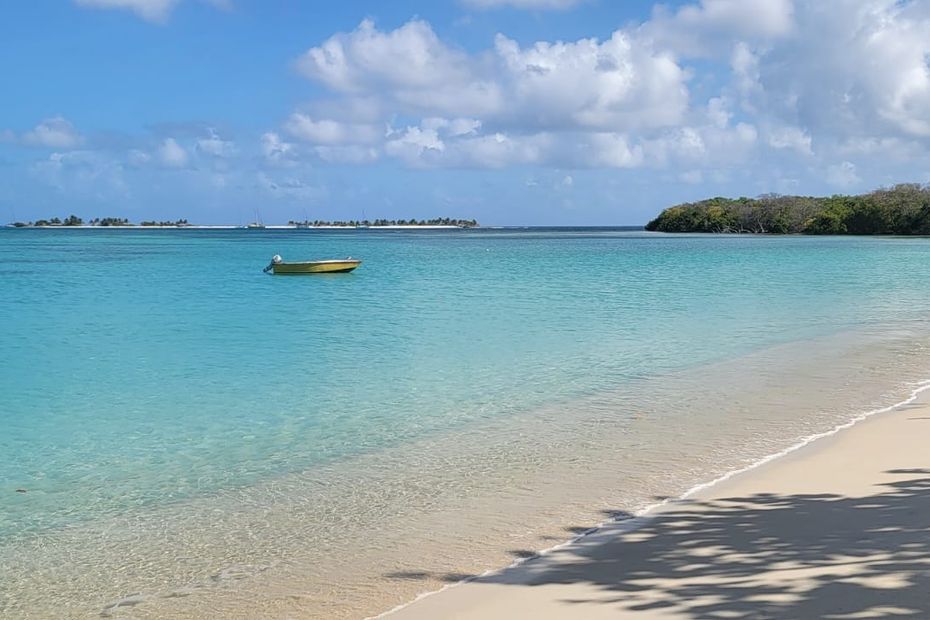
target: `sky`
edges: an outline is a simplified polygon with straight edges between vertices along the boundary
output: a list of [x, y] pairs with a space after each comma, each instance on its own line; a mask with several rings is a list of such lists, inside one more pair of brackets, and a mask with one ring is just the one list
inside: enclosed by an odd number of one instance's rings
[[930, 183], [930, 0], [701, 0], [658, 3], [640, 0], [400, 0], [394, 1], [250, 0], [39, 0], [0, 3], [0, 222], [66, 216], [177, 219], [206, 224], [283, 223], [287, 220], [470, 217], [486, 225], [639, 225], [672, 204], [720, 195], [856, 193], [901, 182]]

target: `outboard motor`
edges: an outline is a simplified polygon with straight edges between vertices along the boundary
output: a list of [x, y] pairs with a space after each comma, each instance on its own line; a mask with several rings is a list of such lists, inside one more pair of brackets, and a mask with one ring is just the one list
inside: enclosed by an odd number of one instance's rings
[[276, 264], [280, 264], [283, 260], [281, 256], [276, 254], [272, 258], [271, 263], [263, 269], [264, 274], [271, 271]]

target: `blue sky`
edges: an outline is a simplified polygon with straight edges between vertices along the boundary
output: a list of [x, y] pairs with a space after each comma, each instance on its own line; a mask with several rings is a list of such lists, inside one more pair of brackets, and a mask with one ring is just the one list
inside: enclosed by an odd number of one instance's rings
[[666, 3], [596, 0], [451, 0], [447, 2], [316, 2], [237, 0], [43, 0], [0, 5], [0, 220], [76, 215], [163, 219], [183, 217], [201, 223], [246, 223], [258, 212], [267, 223], [299, 219], [473, 217], [486, 224], [641, 224], [669, 204], [714, 195], [856, 192], [903, 181], [930, 182], [930, 3], [887, 0], [701, 0]]

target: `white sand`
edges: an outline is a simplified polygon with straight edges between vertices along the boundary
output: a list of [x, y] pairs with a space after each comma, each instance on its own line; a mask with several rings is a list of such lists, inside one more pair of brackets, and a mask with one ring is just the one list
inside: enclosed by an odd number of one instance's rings
[[918, 402], [881, 414], [768, 463], [656, 510], [650, 517], [617, 524], [512, 569], [446, 589], [389, 614], [389, 620], [531, 618], [790, 618], [795, 619], [930, 618], [930, 407], [926, 392]]

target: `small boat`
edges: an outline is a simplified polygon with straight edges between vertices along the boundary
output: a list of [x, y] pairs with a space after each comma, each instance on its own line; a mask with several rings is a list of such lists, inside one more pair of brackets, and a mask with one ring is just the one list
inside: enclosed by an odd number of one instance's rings
[[270, 264], [262, 270], [266, 273], [270, 271], [276, 275], [298, 275], [328, 273], [345, 273], [353, 271], [361, 264], [361, 260], [351, 258], [296, 262], [285, 262], [279, 255], [275, 255]]
[[258, 209], [255, 209], [255, 213], [256, 219], [252, 222], [247, 225], [246, 228], [251, 229], [264, 229], [265, 227]]

